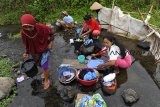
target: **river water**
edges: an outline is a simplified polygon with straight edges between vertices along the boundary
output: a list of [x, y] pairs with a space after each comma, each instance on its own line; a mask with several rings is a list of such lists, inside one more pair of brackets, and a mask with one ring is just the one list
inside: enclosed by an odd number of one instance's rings
[[[132, 67], [126, 70], [121, 71], [120, 75], [117, 76], [118, 88], [116, 94], [109, 96], [104, 94], [101, 90], [101, 85], [98, 83], [90, 87], [85, 87], [81, 85], [75, 80], [72, 84], [66, 85], [61, 84], [58, 80], [57, 74], [57, 69], [62, 62], [64, 58], [72, 59], [76, 59], [78, 57], [74, 53], [74, 47], [67, 43], [70, 37], [71, 38], [74, 36], [67, 36], [75, 33], [69, 33], [69, 34], [62, 32], [58, 32], [60, 33], [56, 33], [55, 41], [53, 45], [52, 54], [50, 62], [50, 78], [52, 86], [47, 90], [43, 90], [41, 82], [40, 75], [35, 77], [27, 80], [21, 83], [17, 84], [17, 96], [13, 100], [9, 107], [74, 107], [74, 100], [70, 97], [75, 96], [76, 98], [77, 93], [84, 93], [92, 95], [95, 93], [100, 93], [108, 105], [110, 107], [126, 107], [121, 98], [121, 94], [124, 89], [131, 88], [135, 89], [139, 94], [141, 96], [141, 100], [132, 107], [143, 107], [141, 106], [150, 107], [160, 107], [159, 99], [160, 99], [159, 90], [153, 81], [144, 68], [148, 69], [149, 74], [153, 74], [155, 72], [151, 63], [143, 63], [143, 68], [140, 63], [144, 61], [141, 55], [135, 54], [133, 55], [137, 60]], [[22, 55], [24, 51], [23, 46], [21, 39], [13, 40], [6, 39], [7, 33], [16, 33], [20, 31], [20, 25], [12, 25], [10, 26], [6, 26], [0, 27], [0, 33], [2, 34], [2, 38], [0, 38], [0, 48], [1, 52], [7, 55], [11, 59], [15, 62], [22, 61]], [[137, 41], [129, 40], [125, 38], [114, 35], [117, 39], [121, 42], [129, 49], [140, 50], [136, 45]], [[153, 62], [153, 57], [149, 56], [151, 57], [147, 57], [147, 62], [149, 61]], [[112, 35], [114, 34], [107, 33], [103, 30], [102, 36], [108, 34]], [[39, 69], [39, 73], [42, 71]], [[154, 96], [151, 99], [150, 96]]]

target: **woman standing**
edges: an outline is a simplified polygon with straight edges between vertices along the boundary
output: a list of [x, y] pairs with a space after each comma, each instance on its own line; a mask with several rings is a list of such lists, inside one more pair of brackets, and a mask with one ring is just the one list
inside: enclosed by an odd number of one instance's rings
[[21, 18], [22, 29], [21, 32], [23, 43], [26, 50], [26, 51], [23, 55], [24, 58], [28, 58], [30, 54], [32, 56], [36, 63], [38, 65], [42, 67], [44, 71], [43, 73], [44, 81], [44, 89], [46, 89], [50, 86], [50, 82], [48, 78], [49, 76], [48, 68], [49, 56], [49, 49], [53, 48], [52, 47], [52, 45], [54, 38], [53, 34], [52, 29], [42, 24], [37, 24], [35, 18], [30, 14], [24, 14]]

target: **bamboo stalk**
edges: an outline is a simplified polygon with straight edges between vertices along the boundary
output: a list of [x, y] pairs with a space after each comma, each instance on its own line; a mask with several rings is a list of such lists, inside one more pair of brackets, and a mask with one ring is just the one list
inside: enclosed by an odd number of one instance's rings
[[112, 5], [112, 10], [114, 8], [115, 0], [113, 0]]
[[145, 24], [144, 18], [141, 12], [140, 11], [139, 7], [138, 9], [138, 13], [139, 13], [144, 24]]
[[153, 4], [150, 9], [148, 14], [151, 14], [153, 8]]

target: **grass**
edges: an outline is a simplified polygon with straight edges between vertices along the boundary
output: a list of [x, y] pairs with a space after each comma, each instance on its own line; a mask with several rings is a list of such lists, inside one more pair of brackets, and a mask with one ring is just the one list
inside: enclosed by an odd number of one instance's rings
[[9, 59], [0, 58], [0, 69], [1, 73], [0, 71], [0, 77], [11, 77], [12, 76], [11, 72], [11, 68], [13, 64]]
[[20, 17], [22, 13], [21, 10], [13, 11], [9, 10], [11, 11], [1, 11], [0, 14], [1, 18], [0, 16], [0, 25], [14, 24], [19, 24], [20, 22]]
[[[0, 77], [12, 77], [11, 70], [11, 69], [13, 65], [13, 63], [8, 59], [2, 58], [0, 54]], [[5, 97], [5, 98], [0, 101], [0, 107], [5, 107], [10, 103], [11, 103], [12, 100], [16, 93], [16, 88], [15, 85], [12, 89], [11, 93], [9, 93], [11, 94]]]
[[[66, 10], [74, 19], [76, 21], [79, 23], [82, 23], [83, 21], [83, 16], [87, 13], [92, 13], [92, 16], [95, 16], [95, 13], [90, 11], [89, 7], [76, 7], [72, 8], [68, 8], [64, 9], [65, 8], [61, 8], [53, 9], [55, 10], [49, 13], [51, 14], [46, 14], [44, 21], [48, 23], [52, 23], [56, 21], [56, 20], [60, 18], [61, 12], [61, 11]], [[20, 9], [16, 11], [8, 11], [0, 12], [0, 16], [4, 16], [2, 17], [0, 17], [0, 25], [13, 24], [20, 24], [20, 16], [25, 12], [21, 9]], [[131, 16], [141, 20], [141, 18], [138, 12], [138, 7], [133, 4], [127, 2], [123, 3], [119, 2], [115, 2], [115, 5], [121, 8], [122, 11], [129, 12], [136, 12], [134, 13], [130, 13]], [[155, 25], [159, 27], [160, 27], [160, 21], [157, 20], [160, 20], [160, 9], [156, 9], [155, 5], [152, 11], [152, 15], [150, 21], [150, 23]], [[144, 4], [141, 6], [139, 6], [140, 11], [143, 13], [148, 13], [150, 9], [151, 5], [144, 5]], [[113, 7], [110, 5], [112, 4], [106, 4], [105, 6], [109, 8]], [[144, 19], [146, 18], [147, 14], [145, 14], [143, 15]]]
[[8, 36], [8, 38], [13, 40], [17, 39], [21, 37], [21, 34], [19, 33], [13, 34], [9, 33]]
[[[74, 8], [70, 9], [70, 8], [65, 9], [68, 13], [70, 15], [74, 18], [73, 19], [79, 23], [83, 22], [83, 18], [84, 16], [87, 12], [90, 13], [91, 13], [91, 9], [90, 11], [89, 8], [83, 7], [79, 8]], [[60, 19], [61, 12], [65, 10], [61, 8], [60, 9], [56, 9], [53, 13], [53, 14], [48, 15], [46, 18], [47, 22], [52, 23], [50, 22], [54, 22], [58, 19]], [[93, 13], [92, 15], [94, 15]]]

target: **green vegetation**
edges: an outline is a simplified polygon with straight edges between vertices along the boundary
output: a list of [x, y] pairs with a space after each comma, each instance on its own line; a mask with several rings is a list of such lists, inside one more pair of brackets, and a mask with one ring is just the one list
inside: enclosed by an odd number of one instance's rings
[[[59, 17], [60, 19], [60, 12], [63, 10], [67, 10], [70, 15], [78, 22], [82, 22], [83, 18], [83, 16], [87, 13], [91, 13], [90, 9], [89, 9], [93, 2], [96, 1], [109, 8], [113, 7], [112, 6], [113, 0], [27, 0], [2, 0], [1, 4], [0, 5], [0, 23], [1, 25], [8, 24], [15, 24], [20, 23], [20, 16], [24, 14], [25, 13], [30, 13], [34, 15], [38, 22], [42, 23], [45, 22], [50, 23], [55, 22]], [[160, 1], [158, 0], [115, 0], [115, 5], [118, 6], [124, 11], [128, 13], [129, 12], [133, 12], [128, 14], [136, 18], [141, 19], [140, 15], [138, 13], [138, 9], [137, 11], [138, 7], [142, 13], [147, 13], [145, 14], [143, 14], [145, 18], [152, 4], [154, 7], [152, 12], [152, 16], [150, 22], [150, 23], [160, 27], [160, 15], [159, 17], [160, 11], [160, 4], [159, 6]]]
[[13, 40], [17, 39], [21, 37], [21, 34], [19, 33], [13, 34], [9, 33], [8, 36], [9, 39], [13, 39]]
[[[12, 77], [11, 70], [11, 68], [13, 64], [9, 59], [2, 58], [0, 53], [0, 77]], [[5, 98], [0, 101], [0, 107], [6, 107], [12, 100], [16, 93], [16, 87], [13, 87], [11, 92], [10, 95], [6, 96]]]
[[5, 59], [0, 57], [0, 77], [11, 77], [12, 76], [11, 72], [11, 68], [13, 64], [9, 59]]

